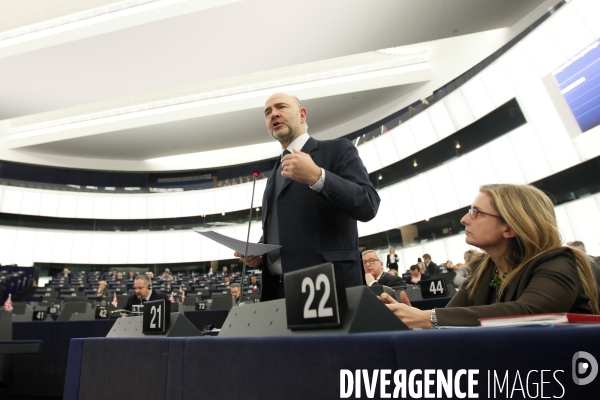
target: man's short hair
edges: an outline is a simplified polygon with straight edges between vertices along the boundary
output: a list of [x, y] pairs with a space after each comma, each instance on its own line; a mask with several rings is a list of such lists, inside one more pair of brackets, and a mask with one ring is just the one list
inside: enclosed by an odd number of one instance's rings
[[431, 256], [427, 253], [426, 252], [423, 256], [423, 258], [427, 258], [431, 260]]
[[382, 262], [381, 261], [376, 251], [372, 250], [366, 250], [362, 252], [363, 257], [364, 256], [368, 253], [372, 253], [375, 254], [375, 259], [376, 257], [377, 261], [378, 261]]
[[103, 280], [102, 280], [98, 282], [99, 286], [101, 284], [105, 284], [103, 285], [107, 286], [107, 282]]
[[420, 267], [417, 265], [411, 265], [410, 268], [411, 271], [419, 270], [420, 272]]
[[232, 288], [237, 287], [241, 292], [241, 288], [240, 284], [236, 283], [234, 283], [230, 285], [230, 289], [234, 289]]
[[568, 246], [580, 248], [585, 252], [586, 251], [584, 243], [581, 241], [572, 241], [567, 243]]
[[297, 104], [297, 105], [299, 108], [303, 108], [303, 106], [301, 102], [297, 97], [292, 95], [292, 96], [295, 100]]
[[152, 284], [152, 282], [150, 278], [148, 276], [144, 275], [138, 275], [135, 280], [143, 280], [146, 285], [146, 287], [150, 288]]

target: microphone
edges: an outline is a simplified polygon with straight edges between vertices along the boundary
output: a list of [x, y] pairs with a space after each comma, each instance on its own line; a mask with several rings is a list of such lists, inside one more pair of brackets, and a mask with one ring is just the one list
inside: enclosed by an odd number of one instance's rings
[[249, 238], [251, 225], [251, 221], [253, 208], [253, 201], [254, 197], [256, 180], [259, 175], [259, 166], [252, 166], [253, 187], [250, 206], [249, 219], [249, 223], [248, 227], [246, 244], [245, 249], [243, 265], [240, 288], [240, 298], [243, 294], [244, 282], [247, 263], [246, 258], [247, 260], [247, 255], [249, 242]]

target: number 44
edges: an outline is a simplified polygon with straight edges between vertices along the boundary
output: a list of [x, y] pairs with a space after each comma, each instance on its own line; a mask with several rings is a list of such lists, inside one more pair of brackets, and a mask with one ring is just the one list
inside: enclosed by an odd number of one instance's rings
[[434, 294], [437, 294], [438, 290], [440, 293], [444, 293], [443, 285], [441, 280], [439, 281], [437, 281], [437, 287], [435, 281], [432, 281], [430, 285], [430, 292]]

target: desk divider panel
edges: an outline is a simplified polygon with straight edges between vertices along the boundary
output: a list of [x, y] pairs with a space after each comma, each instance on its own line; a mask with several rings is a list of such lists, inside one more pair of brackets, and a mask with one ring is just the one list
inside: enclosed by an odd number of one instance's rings
[[[174, 393], [169, 393], [167, 387], [174, 387], [181, 382], [182, 375], [176, 365], [170, 373], [170, 352], [177, 354], [183, 353], [184, 339], [171, 339], [162, 337], [158, 338], [97, 338], [85, 340], [83, 350], [78, 398], [82, 399], [107, 400], [135, 398], [144, 399], [182, 399]], [[173, 380], [172, 384], [168, 383]]]

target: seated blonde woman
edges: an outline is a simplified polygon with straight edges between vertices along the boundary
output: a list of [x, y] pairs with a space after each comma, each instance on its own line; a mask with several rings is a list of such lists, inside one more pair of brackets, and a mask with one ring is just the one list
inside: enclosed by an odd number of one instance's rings
[[482, 186], [469, 211], [461, 220], [466, 229], [466, 242], [486, 252], [470, 261], [478, 263], [471, 277], [466, 280], [446, 308], [424, 311], [411, 307], [406, 294], [401, 292], [401, 304], [385, 293], [380, 297], [396, 315], [410, 328], [430, 328], [440, 326], [477, 326], [480, 318], [559, 312], [599, 314], [598, 290], [595, 286], [589, 259], [582, 251], [562, 246], [552, 202], [542, 191], [527, 185], [494, 184]]
[[473, 256], [482, 254], [476, 250], [467, 250], [464, 255], [465, 264], [457, 264], [456, 275], [453, 282], [456, 287], [460, 287], [465, 280], [472, 274], [471, 265], [474, 264], [470, 262]]

